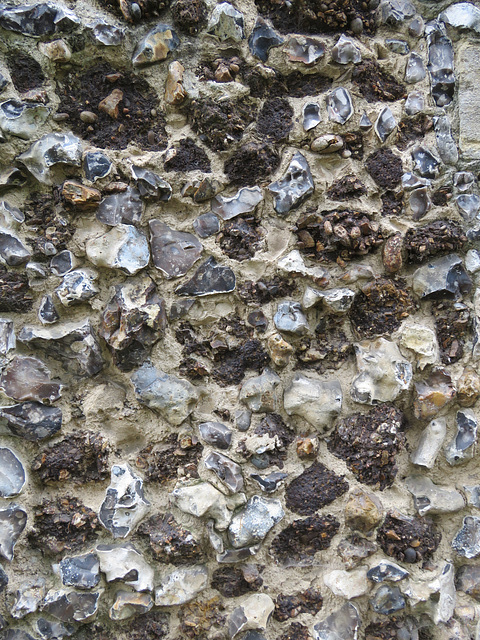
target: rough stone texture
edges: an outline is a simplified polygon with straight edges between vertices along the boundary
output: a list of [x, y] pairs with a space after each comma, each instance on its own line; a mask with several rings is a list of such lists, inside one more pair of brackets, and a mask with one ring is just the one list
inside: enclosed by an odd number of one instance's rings
[[[460, 522], [475, 525], [480, 493], [474, 429], [456, 431], [459, 408], [467, 407], [478, 420], [480, 335], [479, 180], [480, 173], [478, 4], [427, 0], [239, 0], [234, 3], [200, 0], [81, 0], [65, 3], [12, 1], [1, 5], [0, 126], [0, 371], [5, 382], [20, 358], [41, 360], [61, 393], [37, 394], [35, 381], [20, 371], [0, 403], [0, 494], [11, 497], [0, 510], [0, 640], [125, 640], [222, 640], [242, 628], [232, 640], [315, 640], [323, 631], [370, 640], [464, 640], [478, 636], [478, 556]], [[63, 585], [56, 565], [113, 543], [119, 524], [99, 522], [100, 505], [125, 525], [126, 538], [153, 571], [158, 595], [173, 574], [193, 594], [183, 577], [197, 575], [204, 590], [188, 603], [154, 609], [151, 593], [127, 590], [146, 577], [131, 574], [109, 584], [103, 574], [91, 592]], [[307, 387], [335, 389], [335, 407], [312, 394], [308, 404], [291, 411], [291, 381], [306, 380]], [[366, 569], [381, 566], [390, 556], [410, 574], [394, 585], [363, 580]], [[108, 475], [128, 467], [136, 479], [115, 496], [107, 495]], [[285, 515], [270, 528], [255, 503], [282, 505]], [[90, 273], [96, 294], [89, 298], [71, 281], [80, 273]], [[139, 388], [139, 369], [158, 373], [156, 389]], [[201, 425], [220, 422], [230, 436], [219, 443]], [[347, 604], [350, 580], [360, 577], [361, 594]], [[120, 245], [117, 222], [130, 226], [128, 246]], [[348, 95], [352, 104], [331, 113], [332, 99]], [[85, 611], [98, 598], [96, 618], [81, 621]], [[298, 333], [289, 331], [289, 314], [302, 320]], [[412, 60], [427, 72], [412, 78]], [[160, 233], [155, 244], [148, 232], [156, 222]], [[411, 515], [431, 511], [434, 522]], [[181, 389], [189, 391], [188, 407], [183, 406]], [[130, 265], [135, 277], [114, 265]]]

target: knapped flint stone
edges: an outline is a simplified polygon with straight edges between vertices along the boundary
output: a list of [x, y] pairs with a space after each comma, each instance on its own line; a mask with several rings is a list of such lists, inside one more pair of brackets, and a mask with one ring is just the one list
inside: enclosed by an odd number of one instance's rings
[[366, 112], [364, 112], [361, 117], [359, 124], [360, 129], [363, 131], [368, 131], [372, 128], [373, 124], [368, 116]]
[[449, 105], [453, 98], [455, 91], [454, 54], [452, 43], [446, 34], [445, 26], [441, 23], [437, 21], [431, 21], [426, 28], [426, 37], [428, 49], [428, 63], [427, 67], [430, 75], [432, 96], [437, 107], [442, 107]]
[[98, 604], [101, 592], [92, 593], [70, 592], [64, 590], [54, 591], [52, 590], [47, 593], [42, 609], [54, 617], [64, 622], [87, 622], [91, 621], [98, 611]]
[[219, 232], [220, 228], [220, 223], [218, 217], [211, 212], [208, 212], [197, 217], [194, 221], [192, 225], [195, 232], [200, 238], [206, 238], [214, 235]]
[[160, 413], [171, 424], [177, 426], [184, 422], [194, 409], [198, 396], [198, 390], [188, 381], [168, 374], [150, 364], [146, 363], [132, 375], [131, 379], [137, 396], [140, 402], [151, 409]]
[[300, 336], [308, 333], [309, 328], [307, 319], [302, 310], [300, 302], [290, 301], [280, 303], [274, 316], [274, 324], [278, 330]]
[[121, 44], [125, 35], [125, 29], [121, 28], [109, 23], [100, 17], [87, 24], [87, 28], [91, 30], [91, 35], [93, 39], [106, 46], [117, 46]]
[[15, 348], [16, 344], [16, 338], [14, 328], [14, 324], [12, 320], [0, 318], [0, 355], [4, 356], [8, 354], [8, 352]]
[[244, 37], [244, 18], [242, 13], [236, 9], [230, 3], [222, 2], [215, 6], [208, 24], [208, 33], [212, 34], [218, 37], [220, 41], [224, 41], [230, 39], [236, 42], [240, 42]]
[[434, 179], [438, 176], [439, 168], [441, 164], [440, 160], [432, 150], [426, 147], [420, 146], [416, 146], [411, 153], [413, 162], [414, 170], [415, 171], [425, 178]]
[[168, 182], [162, 179], [159, 175], [140, 166], [132, 165], [132, 175], [138, 189], [140, 196], [150, 200], [159, 201], [169, 201], [172, 195], [172, 187]]
[[393, 582], [401, 581], [410, 575], [408, 571], [396, 564], [387, 560], [382, 560], [379, 564], [371, 568], [367, 573], [367, 578], [375, 582], [382, 582], [386, 581]]
[[213, 257], [209, 257], [206, 262], [199, 267], [191, 279], [184, 284], [175, 289], [175, 293], [180, 296], [199, 296], [213, 295], [221, 293], [228, 293], [234, 291], [236, 286], [236, 280], [234, 272], [230, 267], [219, 265]]
[[101, 334], [113, 351], [115, 364], [122, 370], [129, 371], [135, 366], [142, 364], [149, 355], [152, 347], [156, 342], [164, 337], [167, 324], [165, 301], [159, 297], [154, 283], [149, 277], [137, 277], [115, 287], [116, 293], [107, 305], [102, 317]]
[[134, 226], [125, 224], [118, 224], [109, 231], [97, 237], [89, 239], [86, 244], [86, 256], [96, 266], [123, 270], [129, 275], [135, 275], [149, 264], [150, 258], [150, 251], [146, 235]]
[[2, 220], [3, 225], [8, 228], [15, 227], [20, 223], [25, 222], [25, 214], [18, 208], [12, 205], [5, 200], [0, 200], [0, 216]]
[[36, 620], [36, 628], [38, 632], [43, 640], [63, 640], [64, 637], [73, 635], [76, 630], [73, 625], [65, 625], [59, 621], [46, 620], [45, 618], [41, 617]]
[[244, 483], [240, 465], [239, 465], [226, 456], [216, 451], [211, 451], [204, 460], [205, 468], [214, 471], [220, 480], [234, 493], [242, 490]]
[[380, 113], [375, 123], [374, 128], [376, 134], [381, 142], [385, 142], [390, 134], [396, 129], [397, 123], [390, 108], [385, 106]]
[[281, 215], [287, 214], [290, 210], [299, 206], [307, 197], [313, 193], [315, 187], [312, 175], [306, 158], [298, 151], [292, 158], [285, 174], [281, 179], [269, 185], [268, 190], [275, 195], [274, 205], [275, 211]]
[[60, 252], [53, 256], [50, 262], [50, 269], [53, 274], [57, 276], [62, 276], [70, 272], [74, 268], [76, 260], [74, 255], [70, 250], [65, 250]]
[[260, 629], [265, 630], [267, 626], [269, 619], [275, 608], [273, 600], [267, 594], [253, 594], [245, 599], [242, 604], [233, 611], [229, 618], [227, 623], [228, 635], [231, 640], [235, 637], [242, 631]]
[[167, 225], [159, 220], [151, 220], [149, 223], [152, 258], [155, 266], [168, 279], [176, 278], [185, 275], [194, 264], [200, 259], [203, 249], [201, 242], [193, 235], [189, 233], [181, 232], [172, 229]]
[[18, 266], [27, 262], [31, 256], [30, 252], [16, 235], [11, 232], [0, 227], [0, 261], [10, 266]]
[[29, 614], [36, 612], [45, 595], [45, 581], [42, 577], [34, 580], [21, 583], [14, 593], [14, 599], [13, 606], [11, 606], [10, 613], [13, 617], [18, 619], [23, 618]]
[[461, 556], [469, 559], [477, 557], [480, 553], [480, 518], [473, 516], [466, 516], [463, 520], [463, 526], [456, 534], [452, 542], [453, 549]]
[[56, 308], [51, 296], [47, 294], [42, 299], [39, 307], [38, 314], [39, 319], [42, 324], [52, 324], [56, 322], [61, 318]]
[[[172, 502], [182, 511], [198, 518], [206, 516], [214, 520], [216, 529], [220, 531], [225, 531], [230, 523], [232, 516], [229, 506], [232, 507], [231, 501], [221, 492], [209, 483], [201, 480], [190, 480], [184, 482], [178, 483], [170, 495]], [[243, 504], [245, 496], [238, 503]], [[233, 499], [237, 496], [232, 496], [232, 501]]]
[[415, 271], [413, 278], [413, 290], [416, 295], [423, 299], [457, 298], [462, 294], [469, 293], [472, 287], [472, 282], [463, 265], [462, 258], [455, 254], [451, 254], [433, 260]]
[[154, 570], [145, 560], [142, 554], [131, 544], [129, 543], [122, 545], [111, 545], [105, 544], [97, 545], [96, 550], [100, 565], [100, 569], [105, 575], [105, 579], [109, 582], [120, 580], [137, 591], [152, 591], [154, 586]]
[[27, 520], [27, 513], [23, 508], [15, 504], [11, 504], [4, 509], [0, 509], [0, 556], [11, 562], [13, 558], [15, 545], [26, 526]]
[[27, 178], [24, 172], [20, 169], [16, 167], [12, 167], [0, 172], [0, 193], [8, 189], [15, 187], [19, 187], [23, 186], [27, 182]]
[[411, 453], [411, 463], [428, 468], [433, 468], [436, 458], [442, 447], [446, 434], [446, 420], [442, 418], [431, 421], [422, 433], [416, 449]]
[[321, 122], [320, 107], [318, 103], [314, 102], [310, 102], [305, 104], [303, 108], [303, 130], [308, 131], [314, 128]]
[[465, 507], [465, 501], [461, 493], [454, 489], [442, 488], [433, 483], [428, 477], [418, 476], [408, 476], [405, 481], [405, 486], [409, 492], [413, 495], [414, 501], [414, 505], [419, 515], [448, 513], [458, 511]]
[[452, 466], [457, 465], [473, 457], [474, 453], [477, 435], [478, 423], [475, 413], [470, 409], [462, 409], [456, 414], [457, 431], [456, 435], [452, 442], [446, 447], [445, 455], [447, 462]]
[[200, 434], [203, 440], [208, 444], [222, 450], [226, 450], [230, 447], [232, 439], [232, 431], [223, 424], [218, 422], [207, 422], [199, 424], [199, 428]]
[[61, 284], [54, 290], [57, 296], [63, 306], [67, 307], [85, 302], [96, 296], [99, 290], [95, 287], [94, 282], [97, 278], [97, 274], [87, 269], [78, 269], [65, 274]]
[[143, 213], [143, 203], [140, 197], [140, 193], [136, 188], [129, 187], [123, 192], [117, 193], [107, 196], [101, 201], [97, 209], [96, 214], [97, 220], [109, 226], [115, 226], [119, 224], [133, 224], [140, 221]]
[[385, 45], [388, 49], [394, 53], [401, 55], [407, 55], [410, 50], [408, 43], [404, 40], [388, 38], [385, 41]]
[[137, 615], [140, 616], [145, 614], [152, 609], [154, 603], [150, 594], [144, 593], [135, 593], [124, 591], [116, 591], [115, 601], [109, 611], [109, 617], [113, 620], [122, 620], [130, 618]]
[[476, 565], [463, 565], [457, 570], [456, 577], [456, 587], [458, 591], [461, 591], [473, 597], [478, 602], [480, 598], [480, 566]]
[[170, 25], [159, 23], [150, 31], [146, 34], [138, 44], [134, 52], [132, 60], [134, 66], [142, 67], [156, 63], [166, 59], [170, 52], [178, 48], [180, 44], [180, 40], [177, 34]]
[[354, 115], [354, 109], [351, 97], [349, 91], [343, 87], [338, 87], [331, 92], [327, 97], [327, 111], [329, 119], [333, 122], [343, 125]]
[[451, 5], [439, 14], [438, 19], [451, 26], [461, 29], [470, 29], [480, 33], [480, 9], [476, 6], [469, 2], [459, 2]]
[[285, 516], [280, 500], [263, 498], [262, 496], [255, 495], [250, 498], [242, 509], [234, 515], [228, 529], [228, 537], [233, 547], [237, 549], [254, 545], [263, 541], [268, 533]]
[[18, 336], [18, 340], [23, 343], [43, 350], [47, 356], [60, 360], [64, 368], [76, 375], [91, 377], [100, 371], [104, 364], [99, 344], [89, 319], [82, 322], [73, 322], [48, 328], [24, 327]]
[[401, 392], [409, 388], [413, 377], [413, 371], [411, 363], [404, 359], [399, 350], [397, 344], [381, 337], [373, 341], [363, 341], [355, 345], [356, 356], [359, 373], [352, 381], [351, 392], [352, 398], [357, 402], [364, 404], [376, 404], [395, 400]]
[[406, 604], [406, 601], [398, 587], [385, 584], [382, 584], [377, 590], [370, 602], [372, 607], [375, 612], [385, 615], [390, 615], [405, 608]]
[[218, 195], [211, 200], [212, 213], [219, 215], [224, 220], [229, 220], [240, 215], [254, 211], [256, 207], [263, 199], [263, 191], [257, 186], [251, 188], [247, 187], [241, 188], [234, 196], [229, 198]]
[[453, 137], [451, 129], [451, 123], [449, 118], [446, 114], [442, 116], [437, 116], [433, 118], [434, 127], [437, 145], [440, 157], [445, 164], [454, 165], [458, 162], [459, 155], [457, 146]]
[[157, 586], [155, 590], [155, 606], [171, 606], [180, 605], [190, 601], [208, 586], [208, 571], [206, 567], [202, 565], [198, 565], [194, 567], [184, 568], [180, 568], [163, 577], [161, 586]]
[[361, 62], [362, 58], [360, 50], [353, 40], [342, 34], [332, 49], [331, 54], [333, 62], [344, 65], [351, 63], [357, 64]]
[[0, 410], [0, 423], [5, 421], [7, 429], [14, 435], [29, 441], [38, 441], [50, 437], [59, 431], [62, 425], [62, 412], [60, 408], [54, 407], [49, 407], [36, 402], [25, 402], [8, 407], [2, 407]]
[[48, 117], [49, 113], [49, 109], [43, 105], [38, 103], [26, 103], [13, 99], [0, 103], [0, 129], [5, 133], [10, 134], [25, 140], [33, 138], [36, 134], [39, 128], [44, 124]]
[[419, 91], [413, 91], [408, 94], [404, 107], [405, 112], [408, 116], [412, 116], [422, 112], [425, 108], [425, 99], [423, 93]]
[[80, 22], [79, 18], [71, 11], [62, 7], [47, 3], [34, 3], [36, 4], [14, 6], [0, 5], [0, 26], [4, 29], [32, 37], [39, 37], [47, 35], [52, 35], [59, 32], [68, 32], [76, 28]]
[[59, 164], [80, 166], [82, 157], [82, 140], [71, 133], [64, 134], [58, 133], [48, 133], [32, 144], [30, 148], [25, 152], [17, 157], [17, 158], [39, 182], [48, 185], [53, 184], [53, 179], [51, 168]]
[[269, 50], [282, 44], [284, 40], [263, 18], [258, 17], [255, 24], [248, 41], [250, 52], [264, 62], [266, 62], [268, 58]]
[[315, 640], [334, 640], [349, 639], [356, 640], [357, 636], [357, 632], [361, 622], [361, 618], [357, 609], [352, 603], [345, 603], [340, 609], [336, 610], [322, 621], [314, 625], [313, 629]]
[[[5, 589], [8, 584], [9, 580], [8, 581], [8, 576], [4, 570], [0, 567], [0, 593], [2, 593]], [[2, 627], [1, 623], [0, 627]]]
[[405, 82], [412, 84], [422, 81], [426, 76], [426, 71], [423, 62], [423, 60], [419, 54], [415, 52], [412, 52], [407, 62], [405, 73]]
[[422, 187], [417, 189], [413, 189], [409, 197], [409, 205], [413, 215], [412, 216], [415, 221], [419, 220], [425, 216], [430, 209], [432, 205], [429, 193], [429, 189], [426, 187]]
[[25, 469], [21, 461], [11, 449], [4, 447], [0, 447], [0, 498], [9, 498], [19, 494], [22, 490], [26, 481], [26, 476]]
[[106, 496], [100, 508], [98, 517], [102, 525], [111, 532], [114, 538], [125, 538], [133, 531], [149, 511], [151, 505], [145, 498], [143, 492], [143, 482], [141, 478], [135, 475], [129, 466], [124, 464], [113, 465], [111, 471], [111, 484], [107, 489]]
[[280, 393], [277, 389], [281, 382], [280, 377], [270, 369], [266, 369], [261, 375], [246, 380], [242, 385], [239, 396], [240, 400], [245, 403], [250, 410], [255, 413], [276, 411], [280, 400]]
[[257, 482], [261, 489], [267, 493], [271, 493], [275, 491], [283, 484], [284, 480], [288, 477], [288, 473], [276, 472], [271, 472], [268, 476], [262, 477], [256, 474], [251, 474], [250, 477]]
[[287, 414], [301, 417], [317, 429], [323, 429], [329, 426], [334, 418], [341, 410], [343, 397], [340, 382], [334, 379], [326, 381], [305, 376], [300, 373], [296, 373], [285, 390], [284, 397], [284, 407]]
[[59, 572], [64, 586], [71, 586], [80, 589], [91, 589], [97, 586], [100, 581], [100, 566], [98, 558], [95, 553], [86, 553], [88, 554], [77, 556], [68, 556], [63, 558], [59, 564]]
[[[35, 640], [32, 636], [23, 629], [11, 628], [7, 628], [0, 631], [0, 640]], [[3, 616], [2, 619], [3, 622]]]
[[93, 152], [87, 152], [84, 157], [83, 166], [86, 178], [91, 181], [95, 182], [95, 181], [104, 177], [112, 170], [112, 162], [101, 152], [95, 151]]

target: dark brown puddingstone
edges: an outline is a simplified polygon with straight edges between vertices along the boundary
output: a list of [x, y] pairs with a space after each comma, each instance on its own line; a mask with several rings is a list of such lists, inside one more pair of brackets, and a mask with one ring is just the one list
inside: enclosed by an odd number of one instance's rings
[[410, 315], [415, 309], [414, 301], [407, 288], [405, 281], [400, 279], [396, 280], [389, 278], [377, 278], [362, 287], [355, 297], [349, 312], [349, 316], [353, 330], [361, 339], [384, 335], [389, 335], [399, 328], [404, 319]]
[[51, 259], [49, 245], [53, 245], [58, 252], [65, 250], [75, 231], [75, 227], [62, 213], [63, 208], [59, 189], [55, 188], [50, 192], [45, 193], [33, 192], [25, 203], [24, 209], [25, 217], [25, 225], [28, 229], [28, 241], [32, 249], [32, 258], [43, 262]]
[[[169, 632], [169, 617], [167, 613], [156, 611], [151, 611], [145, 614], [137, 616], [131, 621], [129, 621], [122, 627], [122, 631], [125, 630], [125, 637], [129, 640], [161, 640], [167, 636]], [[115, 638], [119, 637], [115, 633]]]
[[300, 369], [306, 367], [310, 368], [322, 373], [330, 369], [337, 369], [354, 354], [353, 344], [344, 331], [344, 319], [339, 316], [328, 315], [321, 318], [315, 329], [315, 333], [313, 337], [302, 337], [296, 347], [296, 355], [298, 362], [295, 368]]
[[260, 575], [256, 567], [250, 565], [248, 566], [227, 566], [218, 568], [213, 572], [211, 586], [220, 592], [222, 596], [228, 598], [241, 596], [249, 593], [258, 591], [263, 584], [263, 580]]
[[396, 462], [396, 456], [405, 445], [404, 431], [406, 424], [403, 414], [399, 409], [388, 404], [382, 404], [373, 408], [366, 414], [357, 413], [339, 421], [329, 438], [327, 445], [329, 451], [346, 462], [348, 467], [359, 481], [368, 485], [376, 485], [381, 490], [391, 486], [396, 476], [398, 469]]
[[266, 184], [269, 180], [269, 176], [280, 166], [280, 157], [277, 151], [270, 144], [250, 142], [238, 149], [225, 163], [224, 170], [229, 180], [234, 184], [241, 186], [254, 186], [260, 184]]
[[435, 329], [440, 352], [440, 357], [443, 364], [449, 365], [459, 361], [463, 356], [465, 343], [469, 338], [471, 334], [472, 324], [472, 320], [469, 309], [463, 305], [458, 306], [449, 301], [439, 302], [432, 303], [432, 312], [435, 322]]
[[287, 457], [287, 448], [295, 440], [295, 432], [288, 426], [280, 415], [275, 413], [268, 413], [261, 421], [259, 425], [255, 428], [255, 435], [268, 435], [275, 444], [260, 456], [270, 465], [274, 464], [283, 469], [283, 464]]
[[411, 637], [410, 632], [412, 628], [418, 629], [418, 636], [419, 640], [432, 640], [432, 637], [428, 629], [424, 628], [419, 629], [414, 619], [407, 620], [403, 617], [390, 616], [388, 620], [375, 620], [369, 623], [365, 630], [365, 640], [397, 640], [400, 630], [405, 629], [409, 635], [404, 637]]
[[420, 114], [412, 118], [403, 118], [398, 125], [396, 139], [395, 143], [398, 149], [402, 151], [406, 149], [411, 142], [423, 139], [427, 132], [433, 128], [433, 119], [425, 114]]
[[296, 289], [295, 282], [284, 277], [280, 276], [273, 276], [270, 278], [261, 278], [256, 281], [246, 281], [237, 288], [237, 292], [242, 301], [246, 304], [250, 304], [263, 305], [275, 299], [283, 297], [290, 297]]
[[404, 246], [407, 256], [408, 263], [421, 263], [434, 256], [461, 251], [467, 243], [467, 238], [463, 229], [458, 223], [448, 220], [437, 220], [419, 228], [412, 228], [407, 231], [404, 238]]
[[335, 181], [331, 187], [326, 192], [329, 199], [341, 201], [358, 198], [367, 193], [367, 190], [364, 184], [354, 175], [347, 175]]
[[245, 216], [241, 217], [237, 217], [224, 223], [222, 230], [217, 236], [217, 242], [224, 253], [230, 258], [240, 262], [252, 258], [261, 244], [263, 236], [263, 230], [260, 226], [258, 220], [253, 216]]
[[409, 517], [404, 515], [397, 511], [390, 511], [377, 533], [377, 541], [388, 556], [393, 557], [402, 562], [408, 562], [412, 563], [427, 560], [431, 557], [439, 545], [442, 536], [433, 522], [429, 518]]
[[33, 296], [26, 273], [13, 272], [9, 272], [5, 270], [0, 270], [0, 312], [6, 312], [25, 313], [31, 310], [33, 305]]
[[203, 552], [200, 544], [193, 536], [191, 532], [178, 524], [170, 513], [154, 515], [140, 524], [137, 531], [140, 535], [147, 536], [149, 540], [150, 548], [156, 560], [165, 563], [170, 563], [175, 565], [194, 564], [203, 560]]
[[407, 97], [406, 87], [400, 83], [389, 73], [383, 70], [376, 61], [370, 59], [363, 61], [354, 67], [352, 74], [352, 82], [357, 85], [360, 92], [369, 103], [380, 101], [387, 102], [393, 102]]
[[276, 28], [283, 33], [341, 33], [349, 30], [352, 21], [357, 18], [361, 19], [364, 31], [370, 35], [374, 33], [376, 29], [375, 11], [368, 7], [368, 3], [357, 0], [255, 0], [259, 12], [270, 19]]
[[203, 445], [189, 437], [180, 438], [175, 434], [170, 434], [163, 442], [156, 444], [151, 444], [140, 451], [135, 464], [144, 472], [146, 480], [150, 482], [155, 482], [164, 483], [178, 478], [178, 469], [181, 468], [187, 477], [198, 477], [197, 466], [203, 450]]
[[94, 540], [102, 528], [94, 511], [84, 505], [75, 497], [66, 496], [52, 500], [44, 499], [42, 503], [34, 507], [33, 512], [34, 518], [33, 527], [28, 536], [28, 540], [32, 547], [42, 551], [57, 554], [67, 551], [74, 551], [79, 549], [86, 543]]
[[315, 515], [303, 519], [294, 521], [284, 529], [273, 539], [271, 547], [271, 552], [278, 562], [290, 564], [310, 560], [317, 552], [329, 548], [332, 540], [340, 528], [340, 523], [332, 515]]
[[129, 22], [137, 22], [158, 16], [167, 8], [170, 6], [171, 0], [99, 0], [99, 2], [119, 15]]
[[369, 214], [355, 210], [343, 210], [323, 211], [316, 213], [306, 213], [299, 218], [294, 229], [298, 238], [298, 247], [301, 252], [312, 258], [322, 261], [341, 261], [354, 259], [376, 250], [383, 241], [383, 234], [378, 224]]
[[447, 206], [452, 196], [452, 191], [453, 191], [451, 186], [442, 186], [432, 193], [432, 201], [433, 205], [438, 206]]
[[319, 462], [314, 462], [311, 466], [306, 469], [287, 486], [285, 494], [287, 508], [300, 515], [312, 515], [319, 509], [329, 504], [342, 495], [348, 490], [349, 486], [343, 476], [338, 476]]
[[25, 92], [43, 86], [45, 79], [41, 66], [32, 56], [20, 51], [11, 51], [7, 56], [7, 64], [13, 84], [16, 90], [20, 92]]
[[257, 68], [244, 65], [241, 70], [242, 82], [250, 87], [250, 95], [254, 98], [265, 98], [286, 97], [301, 98], [309, 96], [316, 96], [330, 88], [333, 80], [319, 73], [303, 73], [299, 71], [293, 71], [292, 73], [285, 75], [275, 70], [274, 74], [265, 77]]
[[228, 348], [225, 350], [219, 350], [214, 357], [214, 367], [212, 371], [212, 378], [221, 386], [227, 386], [231, 384], [239, 384], [243, 379], [247, 370], [252, 369], [260, 373], [266, 365], [270, 362], [270, 358], [263, 346], [262, 342], [256, 339], [246, 341], [237, 347]]
[[311, 588], [303, 592], [292, 595], [287, 595], [279, 594], [276, 599], [275, 604], [275, 608], [273, 616], [278, 621], [282, 622], [295, 617], [303, 613], [314, 615], [320, 611], [323, 605], [323, 598], [318, 590]]
[[293, 120], [294, 110], [286, 98], [276, 97], [271, 99], [266, 100], [258, 115], [257, 122], [257, 130], [259, 134], [275, 141], [283, 140], [287, 138], [289, 133], [293, 127]]
[[195, 144], [191, 138], [181, 139], [175, 149], [175, 153], [168, 152], [167, 157], [164, 163], [164, 167], [166, 171], [186, 172], [189, 171], [199, 170], [205, 173], [211, 173], [211, 168], [210, 161], [205, 151]]
[[350, 158], [355, 159], [361, 160], [364, 156], [363, 136], [361, 132], [347, 132], [341, 136], [343, 137], [345, 151], [350, 152]]
[[387, 148], [380, 148], [368, 157], [365, 164], [366, 168], [379, 187], [386, 189], [394, 189], [400, 183], [403, 173], [402, 159]]
[[382, 205], [382, 216], [401, 216], [404, 208], [404, 190], [394, 191], [388, 190], [381, 195]]
[[196, 35], [202, 27], [206, 24], [207, 18], [207, 7], [204, 0], [176, 0], [172, 6], [172, 15], [175, 26], [182, 32], [192, 35]]
[[88, 482], [103, 480], [109, 475], [108, 457], [109, 451], [108, 441], [98, 433], [87, 431], [83, 433], [77, 432], [46, 449], [36, 456], [32, 464], [32, 469], [44, 483], [71, 481], [81, 484]]
[[223, 614], [224, 606], [221, 600], [217, 595], [207, 600], [197, 600], [188, 603], [179, 608], [178, 615], [180, 626], [181, 638], [185, 637], [197, 640], [208, 640], [221, 629], [222, 633], [226, 627], [226, 615]]
[[307, 627], [302, 624], [297, 622], [293, 622], [285, 632], [280, 636], [278, 636], [277, 640], [311, 640], [312, 637], [309, 632]]
[[[59, 111], [69, 115], [68, 126], [83, 139], [100, 148], [123, 149], [133, 140], [143, 150], [159, 151], [166, 148], [168, 139], [165, 127], [165, 119], [159, 108], [158, 98], [146, 81], [139, 76], [114, 69], [107, 63], [101, 63], [88, 70], [70, 71], [61, 82], [57, 83], [57, 93], [60, 99]], [[121, 92], [122, 98], [119, 104], [117, 117], [113, 117], [98, 107], [100, 103], [111, 94], [114, 89]], [[84, 123], [79, 116], [84, 111], [91, 111], [98, 117], [94, 123]]]
[[199, 135], [201, 140], [210, 148], [215, 151], [227, 150], [234, 143], [241, 139], [247, 126], [254, 121], [257, 113], [257, 107], [254, 101], [244, 98], [238, 101], [226, 100], [221, 102], [208, 99], [192, 101], [189, 110], [189, 121], [194, 131]]

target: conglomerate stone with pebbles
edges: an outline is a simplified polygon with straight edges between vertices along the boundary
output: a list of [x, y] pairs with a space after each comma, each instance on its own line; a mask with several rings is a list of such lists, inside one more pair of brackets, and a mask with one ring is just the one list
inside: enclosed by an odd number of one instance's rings
[[216, 640], [467, 640], [480, 638], [480, 480], [477, 455], [478, 401], [480, 397], [480, 247], [480, 3], [439, 0], [85, 0], [24, 4], [13, 0], [0, 7], [0, 640], [179, 640], [184, 638]]

